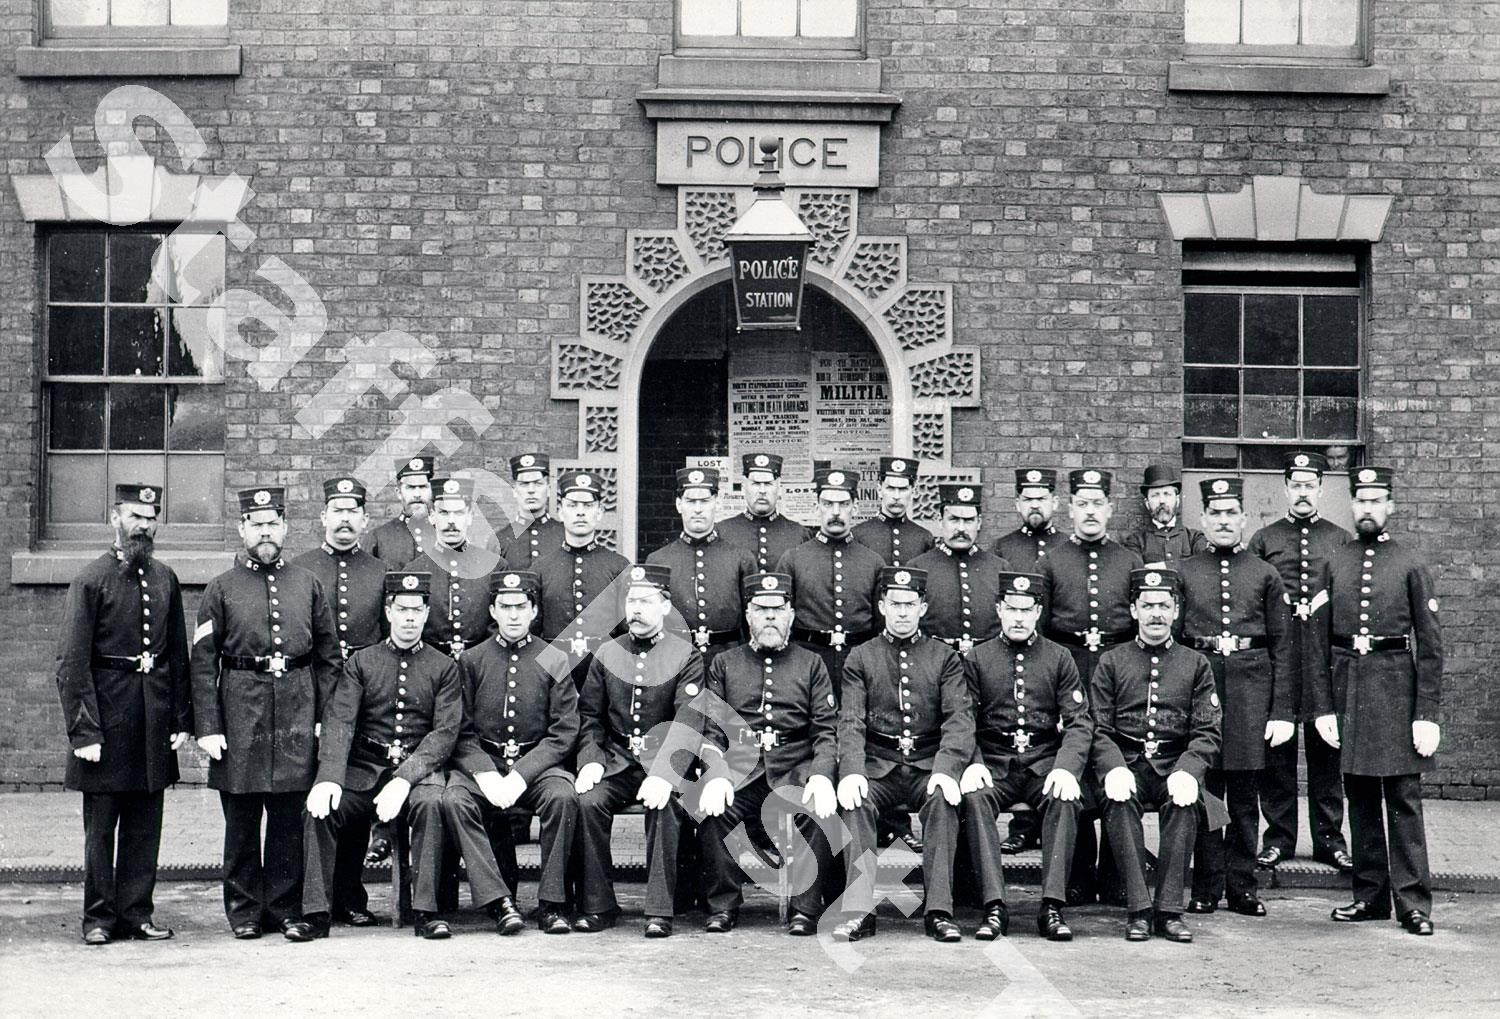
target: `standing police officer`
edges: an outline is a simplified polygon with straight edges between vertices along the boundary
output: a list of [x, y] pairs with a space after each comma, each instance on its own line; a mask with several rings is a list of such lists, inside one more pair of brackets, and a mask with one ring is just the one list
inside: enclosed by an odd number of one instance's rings
[[378, 642], [383, 638], [385, 627], [383, 584], [388, 564], [361, 548], [359, 542], [368, 524], [365, 508], [366, 489], [355, 477], [343, 476], [323, 481], [325, 505], [320, 517], [324, 530], [324, 539], [320, 548], [305, 553], [292, 560], [292, 565], [307, 570], [317, 576], [334, 610], [341, 655], [346, 660], [355, 650]]
[[1178, 519], [1181, 506], [1181, 476], [1173, 466], [1153, 463], [1146, 468], [1140, 488], [1148, 519], [1140, 528], [1123, 536], [1120, 543], [1140, 555], [1145, 564], [1178, 570], [1182, 561], [1207, 549], [1208, 544], [1203, 532], [1183, 527]]
[[191, 727], [190, 681], [181, 592], [177, 575], [152, 555], [164, 490], [159, 486], [133, 483], [117, 485], [110, 520], [115, 535], [113, 547], [80, 571], [69, 588], [59, 635], [57, 681], [71, 753], [67, 763], [65, 787], [82, 791], [85, 844], [83, 941], [98, 946], [120, 937], [154, 941], [173, 937], [173, 930], [153, 924], [153, 898], [163, 813], [163, 789], [180, 778], [175, 751], [187, 740]]
[[899, 457], [880, 457], [879, 462], [879, 515], [855, 526], [852, 531], [853, 538], [874, 550], [886, 565], [899, 566], [908, 563], [934, 547], [934, 535], [925, 527], [912, 521], [909, 515], [915, 493], [914, 486], [919, 470], [919, 460]]
[[465, 650], [483, 642], [488, 638], [492, 622], [487, 608], [490, 572], [507, 566], [498, 555], [469, 542], [468, 533], [473, 521], [474, 482], [469, 477], [434, 478], [430, 521], [434, 536], [434, 546], [410, 563], [409, 569], [432, 574], [433, 595], [423, 634], [424, 641], [456, 660]]
[[534, 567], [539, 577], [540, 627], [544, 639], [567, 649], [576, 687], [582, 687], [593, 651], [606, 641], [619, 623], [620, 604], [613, 582], [629, 567], [629, 560], [600, 544], [596, 533], [603, 514], [603, 477], [591, 471], [576, 470], [562, 473], [558, 478], [559, 512], [564, 528], [563, 542], [535, 561]]
[[396, 476], [402, 512], [373, 530], [367, 550], [395, 570], [401, 568], [433, 546], [432, 532], [427, 517], [432, 504], [432, 480], [436, 469], [435, 458], [428, 456], [416, 456], [397, 462]]
[[784, 553], [800, 545], [811, 537], [809, 530], [801, 524], [779, 513], [780, 483], [784, 459], [779, 455], [767, 453], [749, 453], [742, 457], [746, 508], [743, 513], [719, 522], [717, 530], [723, 540], [730, 545], [750, 551], [757, 561], [757, 570], [766, 571], [775, 569]]
[[539, 558], [563, 543], [563, 524], [549, 514], [550, 487], [549, 480], [550, 457], [541, 451], [512, 456], [509, 462], [514, 488], [521, 510], [526, 516], [526, 525], [518, 531], [513, 529], [504, 535], [500, 545], [500, 555], [510, 569], [530, 570]]
[[926, 572], [928, 611], [922, 621], [922, 631], [965, 654], [980, 643], [991, 639], [1000, 632], [1000, 624], [992, 608], [999, 600], [999, 575], [1010, 568], [1005, 560], [980, 548], [978, 538], [981, 525], [982, 496], [979, 489], [971, 485], [947, 484], [939, 486], [943, 536], [935, 548], [912, 561], [912, 567]]
[[1050, 468], [1024, 467], [1015, 470], [1016, 510], [1020, 519], [1020, 527], [996, 540], [992, 552], [1009, 563], [1012, 569], [1039, 573], [1039, 564], [1063, 539], [1053, 523], [1056, 506], [1056, 471]]

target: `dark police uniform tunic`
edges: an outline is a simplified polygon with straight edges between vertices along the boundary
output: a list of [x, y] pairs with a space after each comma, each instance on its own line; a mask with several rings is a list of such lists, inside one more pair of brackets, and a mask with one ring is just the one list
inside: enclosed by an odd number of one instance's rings
[[443, 800], [450, 830], [455, 833], [468, 871], [474, 906], [481, 907], [516, 893], [512, 842], [506, 841], [506, 860], [497, 861], [487, 831], [493, 829], [504, 841], [513, 837], [509, 825], [494, 823], [501, 812], [485, 798], [472, 776], [489, 771], [521, 774], [527, 785], [514, 807], [537, 815], [540, 823], [541, 870], [538, 899], [558, 906], [566, 899], [566, 875], [578, 820], [578, 799], [569, 768], [580, 730], [577, 690], [569, 674], [566, 654], [532, 635], [510, 645], [497, 635], [461, 658], [466, 722], [455, 753]]
[[1073, 535], [1040, 561], [1037, 569], [1043, 578], [1043, 611], [1041, 622], [1045, 636], [1069, 648], [1082, 677], [1091, 677], [1103, 650], [1132, 638], [1135, 623], [1130, 615], [1130, 571], [1144, 565], [1139, 555], [1107, 537], [1086, 543]]
[[444, 839], [441, 804], [444, 781], [443, 768], [454, 748], [463, 719], [462, 689], [457, 665], [443, 653], [422, 643], [403, 650], [387, 639], [355, 652], [347, 661], [324, 715], [317, 781], [334, 783], [343, 788], [339, 803], [326, 819], [307, 819], [308, 843], [303, 908], [308, 914], [363, 910], [368, 903], [362, 881], [363, 857], [375, 811], [374, 797], [393, 779], [403, 779], [412, 785], [405, 806], [411, 833], [412, 906], [417, 912], [437, 912], [437, 882]]
[[793, 638], [822, 657], [838, 697], [844, 660], [854, 646], [872, 637], [876, 629], [877, 580], [884, 564], [874, 551], [851, 538], [831, 539], [819, 532], [814, 538], [783, 554], [776, 566], [776, 572], [792, 575], [795, 613]]
[[[1126, 890], [1128, 909], [1134, 913], [1154, 908], [1166, 914], [1180, 914], [1208, 771], [1218, 760], [1221, 716], [1212, 667], [1202, 654], [1170, 639], [1162, 645], [1152, 647], [1136, 639], [1105, 652], [1092, 679], [1089, 699], [1096, 726], [1093, 759], [1107, 831]], [[1154, 900], [1145, 882], [1141, 817], [1144, 810], [1156, 808], [1161, 824], [1157, 885]], [[1136, 794], [1128, 801], [1119, 804], [1103, 795], [1104, 777], [1117, 766], [1128, 767], [1135, 776]], [[1192, 775], [1199, 784], [1199, 802], [1183, 809], [1174, 805], [1165, 780], [1176, 769]]]
[[[1272, 564], [1280, 575], [1292, 604], [1293, 651], [1299, 683], [1298, 709], [1307, 764], [1308, 810], [1315, 856], [1326, 857], [1347, 848], [1342, 829], [1344, 812], [1340, 751], [1328, 745], [1315, 731], [1316, 690], [1330, 686], [1329, 624], [1332, 614], [1314, 609], [1327, 603], [1324, 569], [1335, 550], [1350, 539], [1348, 531], [1317, 515], [1303, 519], [1288, 515], [1258, 530], [1249, 542], [1249, 551]], [[1266, 766], [1261, 778], [1262, 810], [1267, 826], [1263, 842], [1266, 847], [1278, 846], [1287, 857], [1294, 852], [1297, 840], [1297, 764], [1299, 736], [1267, 752]]]
[[954, 650], [921, 634], [898, 640], [887, 632], [851, 651], [845, 666], [838, 726], [840, 780], [852, 775], [865, 775], [870, 789], [859, 809], [841, 812], [852, 833], [847, 859], [850, 885], [845, 894], [846, 911], [855, 914], [874, 912], [874, 867], [857, 863], [865, 854], [877, 852], [875, 819], [881, 811], [897, 806], [918, 807], [923, 833], [923, 868], [927, 911], [952, 914], [954, 860], [960, 815], [937, 791], [928, 796], [927, 785], [933, 772], [947, 774], [957, 782], [974, 752], [974, 721], [962, 657]]
[[493, 629], [493, 621], [489, 613], [489, 576], [492, 571], [505, 569], [508, 565], [497, 555], [466, 541], [462, 549], [452, 549], [439, 545], [412, 561], [405, 569], [432, 573], [429, 616], [423, 630], [423, 641], [452, 657], [456, 657], [464, 650], [485, 642]]
[[100, 760], [93, 764], [68, 754], [65, 788], [82, 791], [85, 838], [83, 930], [139, 926], [152, 918], [164, 788], [179, 779], [177, 756], [170, 746], [172, 734], [192, 731], [188, 654], [180, 586], [174, 571], [153, 559], [143, 569], [130, 567], [118, 549], [105, 553], [81, 570], [70, 585], [59, 634], [57, 681], [69, 743], [73, 749], [102, 743]]
[[743, 513], [716, 523], [716, 531], [726, 543], [750, 552], [756, 559], [758, 571], [772, 571], [785, 553], [809, 540], [813, 532], [801, 524], [777, 513], [767, 517], [756, 517], [748, 513]]
[[[303, 878], [303, 802], [318, 766], [315, 730], [331, 697], [342, 666], [333, 611], [316, 576], [281, 559], [267, 567], [241, 552], [234, 567], [210, 581], [201, 598], [191, 654], [194, 714], [197, 736], [224, 735], [228, 745], [220, 761], [209, 761], [208, 785], [220, 791], [225, 814], [225, 901], [231, 927], [269, 919], [272, 923], [298, 918]], [[261, 850], [261, 811], [266, 813], [264, 867]]]
[[869, 547], [879, 555], [885, 565], [893, 566], [910, 565], [915, 558], [931, 550], [935, 545], [935, 537], [927, 528], [904, 517], [892, 517], [880, 514], [873, 518], [862, 522], [852, 529], [853, 539]]
[[[707, 689], [728, 708], [720, 715], [715, 702], [705, 742], [726, 755], [710, 767], [710, 777], [726, 777], [735, 783], [735, 800], [721, 816], [704, 818], [698, 829], [707, 872], [707, 894], [710, 912], [734, 912], [742, 902], [734, 845], [726, 842], [739, 823], [760, 824], [764, 802], [773, 790], [785, 787], [797, 805], [809, 777], [817, 775], [837, 781], [837, 711], [831, 681], [820, 657], [792, 642], [780, 649], [761, 649], [747, 642], [714, 658], [707, 671]], [[794, 893], [790, 909], [816, 918], [822, 907], [823, 877], [831, 873], [832, 857], [825, 835], [803, 815], [797, 815], [798, 826], [813, 852], [792, 855]]]
[[911, 567], [927, 571], [928, 610], [921, 623], [922, 631], [966, 653], [976, 645], [999, 635], [1000, 627], [996, 610], [999, 588], [998, 573], [1012, 569], [1007, 561], [975, 546], [961, 551], [949, 548], [946, 543], [938, 542], [934, 549], [912, 561]]
[[384, 561], [392, 569], [401, 569], [420, 555], [436, 547], [437, 542], [432, 526], [426, 518], [415, 519], [402, 514], [373, 529], [367, 544], [370, 554]]
[[1163, 564], [1170, 569], [1178, 569], [1182, 561], [1209, 549], [1209, 543], [1203, 532], [1176, 524], [1166, 527], [1158, 526], [1149, 520], [1144, 526], [1122, 537], [1121, 544], [1140, 555], [1144, 563]]
[[1211, 550], [1186, 560], [1180, 569], [1184, 608], [1182, 623], [1183, 642], [1207, 655], [1215, 675], [1216, 689], [1222, 709], [1220, 763], [1208, 773], [1208, 790], [1215, 795], [1226, 794], [1231, 823], [1222, 835], [1200, 828], [1195, 859], [1193, 898], [1215, 903], [1225, 890], [1233, 897], [1253, 894], [1256, 887], [1255, 862], [1259, 829], [1258, 774], [1266, 759], [1265, 731], [1268, 720], [1290, 721], [1294, 718], [1298, 677], [1292, 642], [1289, 598], [1274, 567], [1242, 548]]
[[1004, 900], [1001, 839], [995, 824], [999, 812], [1023, 801], [1042, 815], [1042, 898], [1060, 904], [1066, 900], [1069, 863], [1072, 859], [1082, 801], [1065, 802], [1042, 794], [1046, 776], [1057, 767], [1074, 775], [1087, 798], [1086, 768], [1090, 757], [1094, 726], [1082, 683], [1071, 655], [1062, 647], [1035, 634], [1030, 641], [1016, 643], [1001, 635], [974, 648], [966, 657], [967, 679], [976, 719], [976, 748], [973, 761], [989, 767], [994, 785], [965, 795], [962, 806], [974, 869], [980, 880], [982, 900], [985, 904]]
[[[685, 774], [678, 752], [696, 753], [701, 748], [701, 723], [682, 711], [689, 701], [701, 693], [704, 681], [702, 657], [689, 643], [667, 632], [643, 640], [628, 634], [606, 641], [593, 656], [580, 697], [581, 734], [577, 766], [599, 763], [605, 770], [600, 782], [579, 798], [583, 855], [582, 911], [607, 914], [618, 909], [613, 887], [610, 839], [614, 815], [634, 801], [647, 774], [664, 777], [680, 788], [680, 777]], [[647, 916], [670, 917], [674, 914], [678, 846], [684, 810], [675, 796], [665, 808], [645, 812], [648, 878], [644, 909]]]
[[614, 581], [631, 565], [626, 558], [594, 541], [586, 545], [574, 547], [563, 544], [535, 561], [533, 568], [538, 573], [540, 590], [540, 632], [545, 639], [568, 651], [576, 685], [581, 687], [586, 674], [590, 654], [609, 638], [622, 619], [621, 595], [613, 590]]
[[514, 533], [507, 532], [500, 544], [500, 554], [510, 569], [532, 570], [538, 559], [564, 543], [565, 529], [561, 522], [545, 513], [532, 521], [522, 531]]
[[319, 549], [306, 552], [292, 561], [292, 565], [305, 569], [317, 576], [329, 601], [333, 607], [341, 654], [346, 660], [353, 651], [383, 640], [387, 628], [383, 607], [383, 582], [390, 565], [357, 546], [341, 552], [324, 542]]
[[743, 620], [740, 592], [743, 579], [758, 571], [752, 553], [726, 543], [714, 531], [702, 538], [690, 538], [685, 534], [647, 555], [647, 563], [671, 568], [670, 593], [673, 608], [668, 626], [690, 641], [705, 655], [705, 666], [717, 655], [740, 640]]
[[993, 553], [1009, 562], [1012, 570], [1035, 573], [1039, 571], [1040, 563], [1066, 539], [1057, 529], [1049, 524], [1042, 529], [1036, 530], [1023, 526], [999, 538], [993, 546]]

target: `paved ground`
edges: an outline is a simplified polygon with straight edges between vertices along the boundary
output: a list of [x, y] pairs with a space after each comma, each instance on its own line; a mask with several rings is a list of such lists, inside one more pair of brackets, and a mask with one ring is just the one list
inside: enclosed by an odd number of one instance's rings
[[[941, 946], [922, 938], [920, 925], [890, 912], [876, 938], [850, 947], [788, 938], [778, 930], [769, 898], [753, 896], [742, 927], [728, 936], [706, 936], [686, 917], [669, 941], [647, 942], [638, 935], [640, 886], [623, 887], [627, 916], [623, 926], [599, 936], [547, 937], [533, 930], [502, 940], [469, 915], [449, 942], [420, 942], [407, 931], [338, 929], [328, 941], [296, 946], [276, 937], [240, 944], [226, 933], [217, 884], [179, 881], [159, 888], [156, 917], [179, 932], [174, 942], [85, 948], [78, 940], [76, 883], [0, 884], [0, 1015], [25, 1016], [96, 1014], [173, 1016], [294, 1010], [298, 1014], [518, 1013], [573, 1016], [719, 1013], [761, 1015], [913, 1013], [944, 1016], [1389, 1015], [1492, 1016], [1500, 1007], [1500, 895], [1443, 894], [1434, 910], [1439, 933], [1430, 939], [1407, 936], [1393, 922], [1337, 927], [1325, 918], [1342, 895], [1303, 890], [1268, 893], [1269, 917], [1259, 921], [1224, 914], [1194, 919], [1195, 945], [1124, 943], [1120, 911], [1099, 907], [1069, 911], [1078, 939], [1066, 946], [1039, 941], [1029, 923], [1034, 888], [1014, 888], [1011, 900], [1019, 915], [1011, 937], [990, 947], [974, 941]], [[385, 908], [384, 890], [374, 889], [374, 905]]]

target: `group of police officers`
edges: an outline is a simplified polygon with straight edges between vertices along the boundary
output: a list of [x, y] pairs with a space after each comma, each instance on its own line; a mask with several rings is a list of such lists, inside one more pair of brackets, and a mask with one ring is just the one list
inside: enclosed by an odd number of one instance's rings
[[[1343, 923], [1395, 917], [1412, 934], [1433, 933], [1420, 782], [1437, 748], [1442, 649], [1429, 572], [1387, 532], [1394, 475], [1382, 466], [1350, 471], [1354, 537], [1318, 515], [1326, 460], [1314, 452], [1289, 453], [1284, 474], [1288, 512], [1246, 540], [1243, 481], [1225, 476], [1202, 481], [1203, 532], [1180, 526], [1180, 475], [1152, 465], [1140, 485], [1149, 519], [1138, 533], [1111, 539], [1112, 474], [1084, 467], [1065, 475], [1071, 534], [1057, 528], [1059, 471], [1025, 465], [1014, 474], [1019, 527], [984, 549], [980, 488], [942, 484], [937, 535], [909, 519], [920, 464], [901, 456], [880, 459], [879, 515], [855, 525], [856, 471], [816, 471], [817, 527], [809, 529], [779, 513], [780, 457], [756, 452], [743, 457], [745, 512], [719, 521], [721, 477], [709, 468], [676, 473], [681, 535], [634, 565], [599, 541], [605, 481], [586, 469], [558, 473], [554, 519], [549, 457], [527, 452], [509, 463], [524, 519], [492, 551], [473, 541], [474, 481], [438, 474], [431, 456], [403, 459], [395, 473], [403, 512], [367, 534], [366, 489], [352, 476], [325, 481], [322, 546], [286, 560], [285, 490], [267, 485], [239, 493], [243, 553], [205, 589], [190, 633], [176, 576], [153, 555], [164, 490], [148, 484], [118, 486], [111, 518], [116, 542], [71, 584], [59, 642], [58, 680], [71, 752], [66, 783], [84, 793], [84, 942], [172, 937], [152, 916], [164, 788], [178, 779], [176, 751], [195, 736], [224, 809], [224, 908], [234, 937], [326, 938], [333, 924], [376, 925], [361, 878], [372, 823], [395, 822], [409, 835], [411, 901], [420, 937], [449, 937], [442, 883], [462, 857], [474, 900], [504, 936], [521, 932], [511, 820], [535, 815], [542, 855], [535, 921], [547, 934], [602, 932], [618, 919], [609, 843], [615, 815], [638, 806], [646, 816], [645, 936], [671, 935], [683, 861], [698, 859], [709, 933], [737, 925], [745, 860], [791, 868], [788, 933], [854, 940], [874, 935], [881, 839], [919, 815], [925, 932], [937, 941], [959, 941], [954, 877], [970, 879], [983, 910], [974, 937], [992, 940], [1009, 932], [1002, 855], [1041, 846], [1040, 937], [1070, 940], [1064, 906], [1097, 898], [1124, 902], [1127, 940], [1192, 941], [1183, 912], [1263, 915], [1256, 867], [1274, 867], [1296, 847], [1299, 720], [1315, 856], [1351, 874], [1354, 900], [1331, 915]], [[1141, 828], [1146, 811], [1160, 818], [1153, 888]], [[1353, 856], [1340, 834], [1346, 796]]]

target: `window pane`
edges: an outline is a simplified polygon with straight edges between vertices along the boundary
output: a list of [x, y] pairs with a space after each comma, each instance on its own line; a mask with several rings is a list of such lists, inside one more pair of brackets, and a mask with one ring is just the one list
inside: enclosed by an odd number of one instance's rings
[[50, 275], [49, 284], [49, 301], [102, 301], [104, 296], [104, 235], [99, 233], [66, 233], [53, 236], [49, 242], [48, 260]]
[[51, 23], [58, 26], [102, 26], [108, 23], [109, 0], [50, 0], [50, 13]]
[[1242, 0], [1242, 42], [1253, 45], [1292, 45], [1298, 42], [1299, 16], [1299, 0]]
[[172, 455], [168, 457], [167, 502], [169, 519], [174, 523], [185, 524], [219, 523], [222, 519], [224, 494], [224, 464], [222, 456], [204, 455]]
[[170, 0], [111, 0], [112, 8], [112, 24], [119, 26], [153, 26], [164, 25], [168, 23], [170, 7]]
[[1244, 361], [1248, 364], [1293, 365], [1298, 364], [1298, 296], [1286, 295], [1247, 294], [1245, 298], [1244, 323]]
[[1303, 0], [1302, 25], [1302, 40], [1304, 44], [1340, 46], [1354, 46], [1358, 38], [1359, 0]]
[[1352, 296], [1309, 296], [1304, 299], [1304, 364], [1353, 366], [1358, 364], [1358, 316], [1359, 298]]
[[223, 337], [225, 312], [223, 308], [177, 308], [172, 311], [172, 332], [168, 348], [168, 374], [176, 376], [199, 376], [209, 380], [223, 378], [224, 350]]
[[1226, 295], [1189, 293], [1184, 300], [1185, 362], [1190, 363], [1223, 364], [1237, 364], [1239, 352], [1239, 295]]
[[47, 481], [48, 517], [54, 523], [104, 523], [108, 518], [106, 488], [106, 459], [102, 454], [97, 456], [61, 455], [49, 456], [47, 460]]
[[112, 501], [114, 487], [119, 484], [140, 482], [144, 484], [163, 485], [165, 476], [165, 459], [159, 454], [113, 454], [108, 457], [107, 497]]
[[857, 25], [857, 0], [801, 0], [801, 35], [805, 37], [837, 38], [850, 38], [856, 35]]
[[1219, 443], [1185, 443], [1183, 449], [1184, 469], [1237, 470], [1239, 465], [1238, 456], [1239, 447], [1233, 444]]
[[121, 233], [109, 237], [109, 286], [110, 300], [133, 303], [163, 303], [165, 298], [163, 271], [165, 267], [162, 235]]
[[1297, 437], [1298, 373], [1295, 369], [1245, 369], [1244, 374], [1244, 400], [1242, 434], [1248, 438], [1272, 439]]
[[735, 36], [737, 29], [737, 0], [681, 0], [681, 30], [684, 35]]
[[1239, 434], [1239, 406], [1238, 373], [1235, 369], [1214, 369], [1190, 368], [1185, 370], [1185, 398], [1184, 433], [1190, 435], [1234, 437]]
[[179, 304], [202, 305], [211, 304], [222, 297], [225, 289], [225, 238], [219, 234], [183, 234], [173, 236], [167, 241], [168, 256], [164, 269], [163, 281], [171, 299]]
[[64, 306], [48, 308], [48, 374], [53, 375], [102, 375], [104, 368], [104, 311], [102, 307], [79, 307]]
[[796, 35], [797, 0], [741, 0], [742, 21], [740, 35], [747, 36], [790, 37]]
[[110, 313], [108, 373], [112, 376], [158, 376], [162, 374], [165, 339], [168, 313], [165, 309], [112, 307]]
[[1185, 0], [1184, 38], [1186, 42], [1205, 44], [1237, 44], [1239, 40], [1240, 12], [1240, 0]]
[[227, 0], [171, 0], [171, 20], [174, 25], [184, 25], [221, 26], [227, 24]]
[[225, 417], [222, 386], [168, 386], [168, 448], [177, 451], [223, 451], [225, 444]]
[[1304, 403], [1303, 436], [1315, 439], [1355, 439], [1358, 432], [1359, 389], [1359, 371], [1307, 371], [1304, 378]]
[[162, 450], [165, 435], [164, 418], [164, 387], [147, 385], [115, 385], [110, 388], [109, 449], [114, 450]]
[[1244, 445], [1240, 447], [1240, 470], [1281, 470], [1288, 450], [1286, 446], [1278, 445]]
[[50, 449], [78, 449], [101, 450], [105, 448], [105, 410], [106, 387], [102, 385], [57, 383], [47, 386], [49, 398], [49, 429], [48, 444]]

